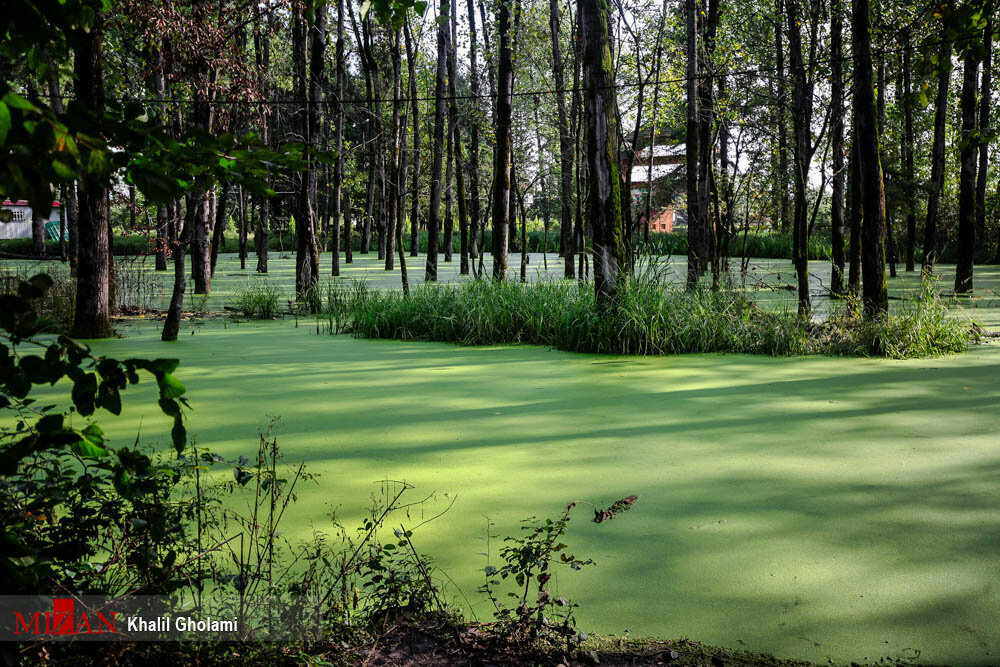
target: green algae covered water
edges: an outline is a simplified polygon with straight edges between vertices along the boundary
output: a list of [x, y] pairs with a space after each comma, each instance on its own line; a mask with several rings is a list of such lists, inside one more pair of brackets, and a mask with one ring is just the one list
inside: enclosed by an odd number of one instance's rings
[[[319, 480], [299, 488], [299, 501], [284, 520], [286, 536], [304, 539], [327, 526], [331, 509], [346, 526], [356, 525], [384, 478], [414, 484], [413, 499], [433, 493], [434, 498], [408, 520], [411, 525], [455, 505], [413, 535], [418, 547], [454, 580], [445, 593], [482, 619], [490, 618], [490, 607], [476, 591], [503, 535], [518, 535], [521, 518], [554, 516], [572, 499], [605, 505], [633, 493], [641, 498], [631, 511], [609, 524], [592, 524], [587, 506], [579, 507], [566, 539], [575, 555], [594, 558], [597, 567], [558, 573], [557, 592], [580, 603], [579, 622], [584, 631], [691, 638], [715, 644], [822, 662], [878, 661], [882, 656], [938, 664], [997, 664], [1000, 647], [1000, 443], [996, 429], [1000, 397], [1000, 344], [984, 344], [963, 355], [916, 361], [711, 355], [637, 358], [572, 354], [534, 347], [464, 348], [446, 344], [361, 340], [315, 334], [312, 323], [287, 319], [263, 323], [214, 320], [187, 322], [177, 343], [160, 343], [158, 322], [124, 323], [124, 338], [96, 343], [96, 352], [116, 356], [177, 356], [192, 406], [188, 429], [198, 442], [227, 456], [252, 455], [269, 415], [281, 416], [277, 434], [288, 463], [303, 460]], [[101, 419], [115, 445], [131, 444], [140, 429], [145, 442], [169, 443], [166, 421], [151, 402], [152, 386], [126, 391], [125, 417]], [[1000, 328], [1000, 316], [986, 287], [980, 300], [964, 305], [989, 328]]]

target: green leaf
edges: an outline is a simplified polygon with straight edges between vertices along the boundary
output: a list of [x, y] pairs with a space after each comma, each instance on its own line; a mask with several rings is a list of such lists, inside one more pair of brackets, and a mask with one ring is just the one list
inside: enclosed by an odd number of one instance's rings
[[161, 398], [172, 399], [182, 396], [186, 391], [184, 385], [169, 373], [165, 373], [157, 379], [160, 389]]
[[245, 486], [253, 477], [253, 475], [239, 467], [233, 469], [235, 481], [241, 486]]
[[159, 404], [161, 409], [167, 416], [174, 417], [178, 416], [180, 413], [180, 408], [177, 402], [173, 399], [159, 398]]
[[64, 417], [60, 414], [56, 414], [54, 415], [47, 415], [38, 420], [36, 424], [36, 429], [42, 433], [52, 433], [61, 430], [63, 426]]
[[71, 394], [72, 401], [81, 415], [86, 416], [92, 414], [95, 408], [95, 398], [97, 390], [97, 380], [93, 373], [85, 373], [78, 378], [74, 384]]
[[109, 451], [103, 447], [103, 438], [93, 438], [85, 436], [71, 446], [72, 450], [76, 453], [81, 456], [97, 458], [101, 458], [109, 455]]
[[167, 374], [173, 373], [179, 365], [179, 359], [162, 358], [158, 358], [148, 362], [148, 369], [153, 372], [161, 372]]
[[171, 433], [173, 443], [175, 450], [179, 453], [183, 450], [186, 444], [186, 429], [184, 425], [182, 416], [179, 414], [174, 417], [174, 424]]
[[7, 136], [11, 126], [11, 118], [9, 108], [4, 102], [0, 102], [0, 145], [3, 145], [6, 141]]
[[32, 384], [42, 384], [49, 381], [50, 375], [48, 366], [43, 358], [34, 355], [21, 358], [19, 366]]

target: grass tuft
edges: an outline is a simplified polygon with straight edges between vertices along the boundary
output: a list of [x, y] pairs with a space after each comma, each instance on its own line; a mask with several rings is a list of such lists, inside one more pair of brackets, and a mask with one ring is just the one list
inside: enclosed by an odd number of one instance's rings
[[278, 288], [264, 279], [253, 279], [244, 287], [238, 290], [229, 304], [230, 308], [245, 317], [252, 319], [273, 319], [279, 315], [280, 294]]

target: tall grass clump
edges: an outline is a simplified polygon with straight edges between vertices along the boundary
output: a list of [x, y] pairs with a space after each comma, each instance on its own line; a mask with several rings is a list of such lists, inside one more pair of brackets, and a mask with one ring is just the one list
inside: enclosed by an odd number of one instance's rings
[[852, 315], [860, 310], [860, 304], [847, 302], [833, 314], [825, 326], [830, 353], [843, 355], [880, 356], [897, 359], [935, 356], [965, 351], [971, 342], [978, 342], [982, 331], [967, 320], [952, 316], [938, 292], [935, 278], [924, 277], [919, 293], [913, 298], [902, 301], [891, 315], [875, 320], [860, 320]]
[[228, 305], [230, 309], [249, 319], [272, 319], [279, 315], [280, 294], [278, 288], [264, 279], [252, 279], [245, 287], [238, 289]]
[[160, 305], [166, 292], [166, 288], [162, 278], [151, 267], [147, 265], [145, 256], [129, 256], [115, 261], [115, 277], [116, 281], [115, 300], [116, 311], [120, 313], [139, 313], [152, 311]]
[[791, 310], [770, 311], [760, 307], [747, 294], [734, 290], [688, 290], [667, 283], [662, 265], [652, 263], [620, 286], [615, 309], [599, 310], [592, 288], [575, 283], [550, 281], [527, 284], [515, 282], [469, 281], [457, 284], [426, 284], [413, 289], [409, 298], [397, 291], [365, 292], [363, 300], [344, 298], [338, 306], [344, 331], [349, 330], [362, 337], [455, 342], [463, 345], [538, 344], [568, 351], [644, 355], [725, 352], [772, 355], [832, 354], [908, 358], [961, 352], [971, 341], [969, 324], [951, 317], [932, 286], [925, 286], [920, 296], [881, 320], [870, 322], [853, 317], [849, 308], [834, 315], [829, 321], [816, 323], [804, 320]]
[[[31, 300], [34, 311], [45, 324], [46, 331], [61, 333], [69, 331], [74, 323], [76, 296], [76, 279], [70, 275], [67, 265], [50, 262], [45, 268], [45, 272], [52, 280], [52, 284], [41, 297]], [[19, 284], [28, 280], [36, 271], [25, 266], [11, 265], [0, 266], [0, 295], [17, 294]]]

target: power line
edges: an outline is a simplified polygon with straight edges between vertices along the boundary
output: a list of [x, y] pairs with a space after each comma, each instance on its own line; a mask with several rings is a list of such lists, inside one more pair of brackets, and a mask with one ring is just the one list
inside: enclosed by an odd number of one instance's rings
[[[513, 91], [511, 97], [523, 97], [603, 90], [612, 90], [678, 83], [685, 83], [691, 80], [713, 80], [728, 77], [773, 74], [777, 72], [777, 67], [760, 67], [716, 73], [708, 73], [643, 82], [625, 82], [602, 87], [565, 87], [561, 89], [543, 89], [528, 91]], [[199, 100], [199, 103], [214, 105], [282, 105], [311, 106], [388, 104], [413, 102], [413, 97], [375, 98], [369, 99], [357, 98], [341, 100], [330, 99], [316, 100], [269, 99], [255, 100]], [[164, 105], [193, 104], [195, 99], [142, 98], [104, 98], [114, 102]], [[427, 96], [415, 98], [419, 102], [490, 99], [498, 98], [497, 94], [483, 93], [478, 95], [462, 95]], [[923, 48], [974, 40], [975, 36], [970, 36], [921, 44]], [[812, 65], [855, 61], [856, 55], [816, 60]], [[905, 52], [906, 47], [871, 51], [870, 58]], [[62, 95], [60, 99], [73, 100], [76, 96]]]

